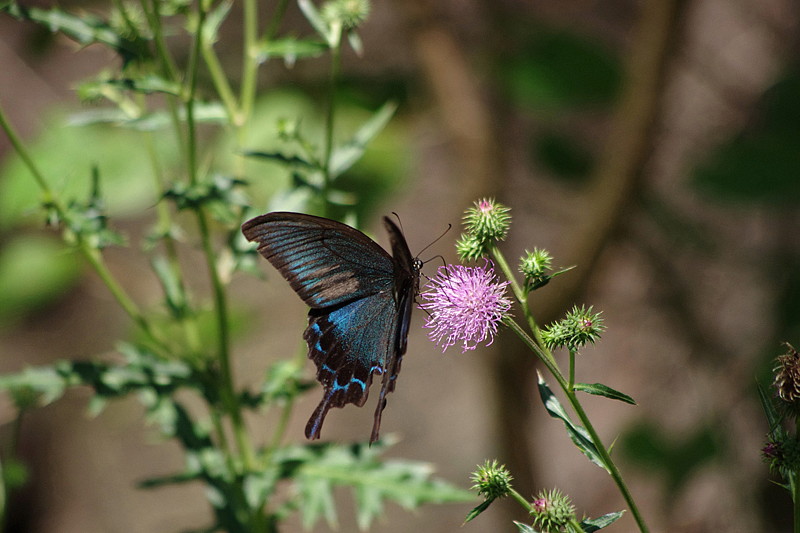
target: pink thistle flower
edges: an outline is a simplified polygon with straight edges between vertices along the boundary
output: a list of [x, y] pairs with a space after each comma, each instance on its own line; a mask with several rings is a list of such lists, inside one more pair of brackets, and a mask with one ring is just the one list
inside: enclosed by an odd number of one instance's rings
[[487, 260], [483, 266], [469, 267], [458, 265], [448, 265], [439, 268], [435, 277], [428, 282], [426, 291], [419, 295], [425, 301], [418, 306], [429, 314], [424, 327], [430, 328], [429, 337], [433, 342], [443, 347], [443, 351], [460, 341], [462, 342], [462, 352], [475, 349], [478, 344], [487, 341], [486, 346], [492, 343], [499, 323], [509, 310], [512, 302], [504, 295], [508, 282], [498, 282], [491, 263]]

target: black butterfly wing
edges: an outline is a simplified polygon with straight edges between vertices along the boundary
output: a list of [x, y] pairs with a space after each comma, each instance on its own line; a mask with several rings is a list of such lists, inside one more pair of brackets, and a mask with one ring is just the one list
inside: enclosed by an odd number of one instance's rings
[[329, 219], [299, 213], [273, 212], [251, 219], [243, 224], [242, 230], [247, 240], [258, 242], [258, 251], [278, 270], [307, 305], [313, 308], [323, 308], [337, 305], [386, 290], [393, 283], [394, 261], [381, 247], [361, 232], [349, 226]]
[[[309, 347], [309, 357], [317, 364], [317, 378], [325, 390], [322, 399], [306, 425], [306, 436], [310, 439], [319, 438], [321, 428], [328, 410], [333, 407], [342, 407], [349, 403], [362, 407], [367, 400], [373, 374], [387, 376], [387, 364], [393, 360], [397, 334], [397, 308], [391, 291], [385, 291], [369, 297], [361, 298], [341, 307], [331, 310], [310, 310], [309, 323], [304, 335]], [[376, 423], [379, 427], [380, 413], [376, 411]], [[377, 428], [374, 424], [373, 434], [377, 435]]]
[[377, 440], [382, 410], [386, 403], [385, 394], [393, 390], [400, 367], [400, 360], [406, 349], [406, 340], [414, 294], [417, 288], [418, 272], [401, 232], [388, 218], [383, 218], [392, 243], [394, 259], [364, 234], [348, 226], [328, 219], [295, 213], [269, 213], [246, 222], [241, 229], [249, 240], [259, 242], [258, 251], [277, 268], [303, 300], [312, 308], [309, 313], [309, 324], [304, 334], [309, 348], [309, 356], [317, 365], [317, 378], [325, 389], [322, 400], [308, 422], [306, 436], [312, 439], [318, 438], [325, 417], [330, 407], [342, 407], [350, 402], [362, 407], [366, 401], [373, 374], [377, 373], [383, 376], [380, 398], [376, 411], [371, 441]]

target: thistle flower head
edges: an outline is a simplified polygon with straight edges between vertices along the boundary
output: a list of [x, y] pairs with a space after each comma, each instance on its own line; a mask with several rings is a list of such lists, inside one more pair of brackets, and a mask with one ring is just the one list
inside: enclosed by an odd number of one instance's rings
[[472, 490], [475, 490], [487, 500], [493, 500], [498, 498], [507, 496], [511, 490], [511, 482], [513, 478], [507, 468], [496, 460], [488, 460], [470, 475], [473, 483]]
[[557, 489], [554, 489], [546, 492], [542, 490], [536, 497], [532, 503], [533, 510], [532, 513], [534, 519], [533, 526], [544, 533], [555, 533], [564, 531], [564, 529], [570, 522], [575, 520], [575, 509], [569, 497], [565, 495]]
[[588, 343], [594, 343], [605, 329], [600, 312], [594, 313], [592, 305], [588, 308], [575, 306], [563, 319], [542, 330], [542, 338], [546, 346], [550, 349], [565, 347], [574, 352], [578, 351], [581, 347]]
[[423, 302], [418, 306], [429, 314], [424, 327], [430, 328], [429, 338], [445, 350], [457, 342], [462, 341], [462, 352], [475, 349], [478, 344], [488, 340], [487, 345], [491, 344], [499, 323], [511, 308], [511, 300], [504, 295], [508, 282], [498, 282], [489, 260], [483, 266], [469, 267], [458, 265], [448, 265], [439, 268], [436, 276], [427, 283], [427, 290], [419, 294]]

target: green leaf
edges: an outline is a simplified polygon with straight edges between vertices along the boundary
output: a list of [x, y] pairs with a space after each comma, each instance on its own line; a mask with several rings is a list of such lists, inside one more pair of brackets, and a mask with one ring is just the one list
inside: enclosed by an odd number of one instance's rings
[[222, 0], [217, 7], [210, 11], [205, 18], [202, 30], [203, 41], [205, 45], [210, 45], [218, 41], [219, 29], [229, 14], [233, 4], [233, 0]]
[[292, 37], [269, 40], [262, 41], [257, 50], [259, 61], [266, 61], [274, 57], [278, 57], [283, 59], [285, 64], [290, 68], [294, 65], [297, 59], [318, 57], [324, 53], [328, 48], [327, 44], [318, 40], [306, 39], [300, 39]]
[[176, 96], [180, 95], [181, 89], [180, 84], [165, 79], [154, 74], [148, 74], [140, 77], [133, 78], [129, 77], [121, 78], [108, 78], [92, 80], [82, 83], [79, 89], [84, 98], [91, 98], [102, 95], [102, 90], [107, 87], [144, 94], [162, 93]]
[[319, 35], [323, 37], [330, 46], [333, 46], [331, 31], [331, 29], [327, 22], [323, 18], [312, 1], [310, 0], [298, 0], [298, 5], [306, 18]]
[[600, 383], [589, 384], [585, 383], [576, 383], [573, 387], [577, 390], [591, 394], [625, 402], [632, 405], [637, 405], [634, 399], [627, 395]]
[[587, 431], [582, 427], [573, 423], [560, 403], [544, 381], [542, 375], [537, 370], [539, 392], [544, 405], [551, 417], [561, 420], [565, 425], [568, 434], [575, 445], [595, 464], [608, 471], [597, 449]]
[[397, 105], [393, 102], [387, 102], [378, 110], [364, 123], [349, 141], [338, 147], [334, 151], [331, 157], [331, 173], [333, 177], [339, 176], [350, 168], [361, 158], [365, 151], [367, 144], [379, 134], [389, 122], [397, 109]]
[[120, 35], [107, 23], [101, 19], [88, 13], [84, 13], [79, 16], [73, 15], [58, 9], [42, 9], [34, 7], [24, 7], [15, 2], [0, 6], [0, 10], [18, 19], [36, 22], [45, 26], [52, 32], [60, 32], [84, 46], [96, 43], [107, 45], [113, 49], [127, 62], [133, 59], [138, 59], [142, 60], [150, 56], [146, 42], [139, 38], [133, 39]]
[[612, 524], [622, 517], [625, 511], [619, 511], [617, 512], [609, 513], [594, 519], [583, 519], [580, 523], [584, 533], [592, 533], [608, 526]]
[[517, 527], [520, 533], [540, 533], [534, 529], [530, 526], [526, 524], [516, 521], [514, 521], [514, 523]]
[[464, 521], [464, 524], [468, 523], [490, 507], [494, 500], [484, 500], [483, 502], [471, 510], [466, 517]]
[[761, 385], [760, 383], [757, 383], [757, 389], [759, 396], [760, 402], [767, 418], [769, 425], [769, 432], [771, 433], [775, 428], [779, 427], [782, 421], [782, 418], [775, 405], [771, 397]]
[[347, 38], [348, 42], [355, 53], [360, 57], [364, 55], [364, 50], [363, 43], [358, 33], [354, 30], [348, 30], [347, 33]]
[[18, 409], [24, 409], [36, 406], [45, 406], [60, 398], [63, 394], [67, 387], [66, 379], [52, 366], [44, 366], [42, 367], [29, 367], [18, 373], [0, 376], [0, 390], [9, 391]]
[[304, 525], [311, 527], [323, 516], [329, 524], [336, 524], [336, 515], [331, 493], [336, 486], [350, 486], [353, 490], [357, 505], [357, 519], [360, 527], [368, 527], [376, 517], [382, 514], [384, 501], [389, 500], [409, 509], [428, 503], [464, 502], [474, 500], [474, 494], [431, 477], [432, 467], [425, 463], [400, 460], [380, 461], [377, 456], [387, 445], [379, 443], [370, 447], [366, 443], [347, 446], [335, 444], [316, 444], [301, 446], [291, 446], [278, 451], [275, 457], [276, 462], [281, 465], [282, 477], [294, 480], [299, 496]]
[[[133, 117], [118, 108], [101, 108], [72, 114], [67, 122], [68, 126], [81, 126], [111, 124], [123, 128], [139, 131], [157, 131], [172, 127], [172, 117], [169, 111], [163, 110], [139, 116]], [[225, 124], [228, 120], [228, 115], [222, 103], [215, 101], [211, 102], [195, 102], [193, 106], [194, 112], [194, 119], [196, 123]], [[185, 108], [181, 107], [178, 111], [178, 119], [185, 120]]]
[[314, 169], [318, 169], [318, 166], [302, 157], [297, 155], [288, 155], [281, 152], [246, 151], [245, 151], [243, 155], [255, 158], [276, 161], [291, 167], [297, 167]]

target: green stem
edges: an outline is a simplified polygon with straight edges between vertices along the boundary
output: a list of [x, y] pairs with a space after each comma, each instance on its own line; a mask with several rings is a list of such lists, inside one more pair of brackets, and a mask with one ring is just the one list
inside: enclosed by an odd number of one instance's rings
[[798, 494], [798, 486], [796, 473], [792, 473], [789, 480], [790, 484], [791, 494], [793, 502], [793, 533], [800, 533], [800, 494]]
[[[218, 332], [218, 359], [222, 381], [221, 396], [226, 411], [230, 418], [235, 441], [242, 457], [245, 468], [251, 471], [255, 466], [255, 457], [245, 427], [240, 403], [235, 391], [233, 375], [230, 362], [229, 318], [225, 288], [216, 265], [216, 255], [212, 242], [208, 219], [204, 208], [200, 205], [195, 211], [204, 254], [212, 287]], [[197, 171], [197, 133], [193, 113], [197, 81], [198, 59], [202, 49], [202, 28], [206, 14], [204, 2], [198, 8], [198, 30], [195, 34], [194, 41], [187, 69], [188, 79], [188, 88], [184, 91], [186, 111], [188, 136], [187, 150], [188, 176], [191, 185], [197, 184], [199, 177]]]
[[240, 92], [240, 114], [235, 123], [236, 127], [243, 128], [251, 115], [255, 98], [256, 91], [258, 66], [257, 59], [257, 37], [258, 5], [256, 0], [243, 0], [243, 54], [242, 77]]
[[575, 351], [570, 349], [569, 352], [569, 373], [568, 388], [569, 392], [574, 392], [575, 376]]
[[341, 55], [341, 28], [340, 24], [337, 33], [337, 37], [331, 48], [331, 68], [329, 77], [328, 100], [328, 106], [326, 115], [323, 160], [323, 215], [329, 216], [330, 196], [332, 179], [331, 170], [331, 161], [333, 149], [334, 122], [335, 116], [335, 98]]
[[208, 69], [211, 80], [217, 91], [228, 115], [229, 121], [232, 125], [236, 125], [241, 121], [240, 117], [240, 113], [236, 99], [216, 53], [211, 44], [203, 42], [202, 53], [206, 65]]
[[510, 494], [530, 515], [534, 510], [530, 502], [520, 494], [514, 489], [510, 487], [509, 492]]
[[563, 376], [551, 354], [544, 351], [512, 318], [505, 318], [504, 322], [537, 356], [547, 367], [562, 389], [576, 414], [587, 431], [600, 456], [602, 462], [614, 481], [632, 513], [641, 533], [647, 533], [649, 530], [620, 472], [603, 443], [573, 390]]
[[522, 309], [526, 320], [538, 343], [541, 345], [542, 343], [538, 326], [535, 321], [528, 305], [528, 295], [522, 286], [517, 282], [515, 274], [511, 269], [503, 254], [497, 246], [492, 246], [490, 252], [495, 261], [505, 277], [509, 282], [513, 292]]
[[288, 0], [279, 0], [264, 35], [265, 39], [272, 40], [276, 35], [284, 16], [289, 3]]

